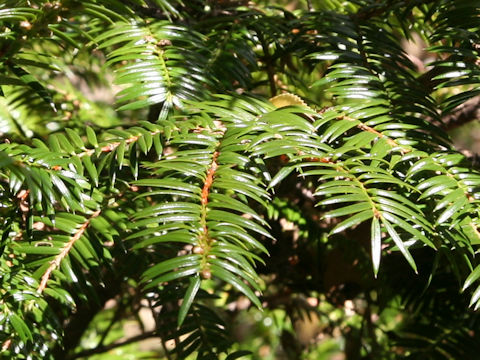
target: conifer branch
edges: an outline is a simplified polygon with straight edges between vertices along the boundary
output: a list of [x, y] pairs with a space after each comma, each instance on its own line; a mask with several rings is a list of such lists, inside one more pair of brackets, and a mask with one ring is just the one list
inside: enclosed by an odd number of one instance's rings
[[92, 219], [96, 218], [100, 214], [101, 210], [97, 210], [84, 222], [73, 236], [69, 240], [62, 249], [60, 253], [56, 256], [42, 276], [40, 284], [37, 289], [37, 292], [40, 294], [44, 291], [50, 278], [52, 272], [59, 267], [63, 259], [67, 256], [77, 240], [79, 240], [84, 233], [87, 229]]

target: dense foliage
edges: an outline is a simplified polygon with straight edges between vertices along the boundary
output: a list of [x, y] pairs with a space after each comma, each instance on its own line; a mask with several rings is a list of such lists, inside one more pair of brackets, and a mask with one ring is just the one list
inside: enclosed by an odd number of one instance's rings
[[[333, 357], [351, 359], [474, 359], [480, 350], [480, 321], [475, 309], [480, 306], [480, 264], [477, 253], [480, 242], [480, 173], [473, 158], [453, 147], [448, 132], [453, 126], [476, 119], [480, 93], [480, 3], [470, 0], [247, 1], [243, 0], [87, 0], [83, 1], [3, 0], [0, 4], [0, 348], [4, 359], [148, 358], [197, 359], [328, 359]], [[146, 338], [155, 340], [149, 348], [142, 347]]]

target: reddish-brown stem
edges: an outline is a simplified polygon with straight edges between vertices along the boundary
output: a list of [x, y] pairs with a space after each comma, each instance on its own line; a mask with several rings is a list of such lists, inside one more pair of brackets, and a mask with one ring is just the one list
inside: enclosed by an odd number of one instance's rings
[[[114, 151], [121, 143], [121, 142], [117, 141], [119, 142], [114, 142], [103, 146], [100, 148], [101, 152], [105, 153]], [[94, 149], [89, 149], [85, 151], [77, 154], [75, 155], [78, 157], [90, 156], [94, 154], [96, 150]], [[124, 140], [126, 144], [130, 144], [137, 141], [140, 137], [142, 135], [136, 135], [138, 136], [133, 136]], [[52, 169], [58, 171], [64, 169], [60, 166], [56, 165], [52, 167]], [[160, 132], [161, 131], [156, 131], [149, 133], [153, 136]]]
[[215, 174], [218, 168], [217, 159], [219, 155], [218, 150], [213, 153], [211, 164], [207, 171], [205, 180], [201, 194], [201, 213], [200, 224], [203, 230], [198, 237], [198, 245], [194, 247], [194, 252], [204, 255], [203, 256], [201, 267], [202, 268], [201, 275], [203, 279], [211, 279], [211, 273], [209, 269], [207, 258], [213, 240], [210, 237], [207, 225], [207, 207], [209, 194], [212, 186]]
[[96, 217], [100, 214], [100, 210], [98, 210], [92, 214], [89, 219], [84, 222], [77, 231], [69, 240], [66, 244], [61, 251], [50, 264], [50, 265], [42, 276], [40, 285], [37, 289], [37, 293], [41, 294], [45, 289], [52, 272], [59, 267], [62, 261], [69, 253], [76, 241], [80, 239], [88, 227], [92, 219]]
[[202, 216], [202, 224], [204, 231], [204, 236], [207, 237], [208, 231], [206, 224], [206, 207], [208, 203], [208, 198], [213, 181], [215, 173], [218, 167], [217, 160], [219, 154], [218, 150], [213, 153], [211, 165], [207, 171], [206, 178], [202, 190], [201, 194]]
[[[356, 126], [363, 131], [366, 131], [372, 133], [376, 135], [380, 138], [384, 138], [390, 146], [394, 147], [399, 145], [396, 141], [387, 137], [383, 134], [374, 129], [373, 128], [362, 123]], [[402, 153], [406, 153], [412, 151], [409, 149], [402, 149], [401, 151]]]
[[331, 159], [332, 158], [326, 157], [309, 157], [305, 159], [305, 160], [313, 162], [319, 162], [324, 163], [335, 164], [336, 162]]
[[202, 206], [206, 206], [208, 202], [208, 197], [213, 181], [214, 174], [218, 167], [218, 165], [216, 161], [219, 154], [216, 150], [213, 154], [212, 161], [210, 166], [207, 172], [206, 177], [203, 188], [202, 189], [201, 198], [201, 202]]
[[6, 340], [2, 345], [1, 350], [2, 352], [8, 350], [12, 342], [12, 339], [10, 338]]
[[[400, 146], [401, 148], [400, 153], [405, 154], [411, 151], [411, 149], [407, 147], [403, 146], [399, 144], [394, 140], [388, 137], [369, 126], [362, 123], [361, 123], [357, 125], [357, 126], [360, 130], [369, 132], [374, 134], [380, 138], [384, 138], [389, 145], [393, 147], [395, 147]], [[347, 116], [341, 116], [340, 119], [345, 119], [353, 121], [355, 121], [356, 120]]]
[[[106, 145], [100, 148], [102, 153], [103, 152], [110, 152], [116, 149], [121, 143], [122, 142], [115, 142]], [[95, 151], [94, 149], [90, 149], [76, 155], [79, 157], [87, 156], [91, 156]], [[135, 142], [139, 139], [140, 136], [132, 136], [132, 137], [125, 139], [125, 143], [128, 144]], [[152, 135], [154, 135], [159, 132], [153, 132]]]

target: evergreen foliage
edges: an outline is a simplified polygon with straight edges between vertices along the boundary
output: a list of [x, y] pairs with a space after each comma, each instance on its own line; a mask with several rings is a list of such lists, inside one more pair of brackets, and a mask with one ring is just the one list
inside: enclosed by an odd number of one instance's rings
[[[134, 315], [145, 303], [155, 316], [155, 328], [127, 342], [153, 337], [163, 344], [165, 358], [234, 359], [248, 356], [254, 345], [243, 344], [232, 336], [233, 319], [240, 316], [239, 299], [268, 313], [282, 308], [289, 322], [278, 335], [287, 358], [297, 359], [301, 350], [287, 346], [296, 320], [313, 315], [323, 317], [321, 308], [305, 305], [305, 298], [314, 296], [340, 309], [348, 299], [363, 300], [357, 324], [342, 325], [346, 358], [428, 358], [448, 359], [473, 358], [478, 354], [480, 323], [474, 310], [480, 307], [480, 263], [476, 254], [480, 239], [480, 172], [471, 159], [453, 146], [444, 120], [480, 95], [480, 4], [470, 0], [299, 1], [296, 10], [287, 10], [287, 2], [221, 0], [87, 0], [83, 1], [5, 0], [0, 5], [0, 328], [1, 358], [22, 359], [75, 359], [105, 352], [116, 346], [103, 343], [114, 324]], [[113, 299], [112, 319], [95, 348], [83, 349], [80, 341]], [[423, 41], [431, 58], [425, 69], [405, 51], [402, 43], [417, 36]], [[403, 318], [394, 326], [372, 321], [372, 311], [381, 316], [394, 308]]]

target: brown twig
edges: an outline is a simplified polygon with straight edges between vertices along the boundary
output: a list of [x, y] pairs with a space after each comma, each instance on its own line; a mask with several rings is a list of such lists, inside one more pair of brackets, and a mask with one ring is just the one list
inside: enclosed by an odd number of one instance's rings
[[55, 258], [42, 276], [40, 284], [36, 291], [40, 294], [45, 290], [46, 286], [51, 274], [54, 270], [60, 266], [61, 262], [69, 253], [75, 242], [80, 239], [88, 227], [92, 219], [98, 216], [101, 211], [97, 210], [84, 222], [73, 236], [69, 240], [62, 250]]
[[201, 273], [202, 277], [206, 279], [211, 277], [206, 260], [211, 246], [212, 240], [209, 235], [208, 231], [207, 222], [207, 210], [208, 198], [213, 182], [215, 173], [218, 168], [217, 159], [219, 155], [219, 151], [215, 151], [212, 157], [212, 161], [208, 169], [206, 174], [206, 178], [202, 189], [201, 196], [201, 215], [200, 224], [203, 230], [198, 237], [198, 245], [194, 247], [193, 251], [203, 255], [202, 267], [202, 271]]
[[[380, 138], [384, 138], [389, 145], [393, 147], [398, 146], [400, 145], [394, 140], [385, 136], [385, 135], [379, 132], [371, 127], [366, 125], [362, 123], [356, 126], [361, 130], [369, 132], [374, 134]], [[402, 152], [409, 152], [410, 150], [411, 149], [407, 149], [403, 150], [402, 148]]]
[[212, 161], [210, 167], [207, 172], [206, 178], [202, 189], [201, 198], [201, 202], [202, 206], [206, 206], [208, 202], [208, 196], [213, 182], [213, 178], [216, 171], [218, 167], [218, 165], [216, 161], [220, 152], [216, 151], [213, 154]]
[[[121, 143], [121, 141], [117, 141], [119, 142], [114, 142], [103, 146], [100, 148], [102, 153], [103, 152], [110, 152], [116, 149]], [[81, 153], [77, 154], [78, 157], [89, 156], [90, 156], [95, 153], [96, 149], [89, 149]], [[137, 141], [142, 135], [135, 135], [124, 140], [126, 144], [130, 144]], [[161, 132], [160, 130], [155, 130], [157, 131], [151, 131], [149, 135], [153, 136]]]
[[449, 131], [472, 121], [480, 119], [480, 96], [478, 96], [470, 99], [461, 105], [456, 108], [453, 112], [442, 117], [442, 127], [445, 131]]
[[12, 339], [10, 338], [6, 340], [2, 345], [1, 350], [2, 352], [8, 350], [11, 345], [12, 341]]
[[82, 351], [72, 355], [71, 357], [68, 357], [68, 359], [72, 359], [83, 358], [92, 355], [106, 352], [113, 349], [143, 340], [148, 338], [157, 337], [158, 335], [156, 330], [140, 334], [136, 336], [104, 346], [100, 346], [92, 349]]
[[[116, 141], [118, 142], [113, 142], [103, 146], [100, 148], [101, 152], [105, 153], [114, 151], [121, 143], [120, 141]], [[80, 153], [73, 155], [80, 158], [86, 156], [92, 156], [96, 151], [96, 149], [88, 149]], [[142, 135], [138, 135], [130, 137], [124, 140], [126, 144], [130, 144], [137, 141]], [[57, 171], [63, 169], [62, 166], [57, 165], [53, 165], [52, 169]], [[154, 131], [149, 133], [152, 135], [153, 136], [159, 133], [161, 131]]]
[[[400, 151], [403, 155], [411, 151], [412, 149], [408, 147], [403, 146], [395, 141], [395, 140], [390, 138], [378, 131], [369, 126], [364, 124], [365, 123], [358, 123], [357, 128], [363, 131], [366, 131], [371, 133], [374, 134], [380, 138], [382, 138], [392, 147], [401, 147]], [[356, 121], [356, 119], [351, 118], [347, 116], [343, 116], [338, 119], [344, 119], [352, 121]]]

